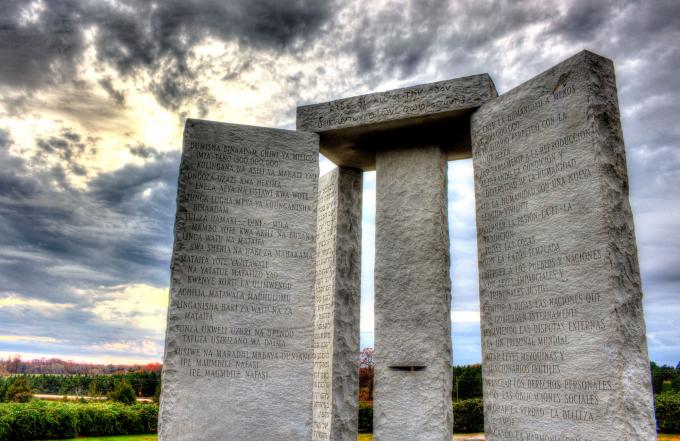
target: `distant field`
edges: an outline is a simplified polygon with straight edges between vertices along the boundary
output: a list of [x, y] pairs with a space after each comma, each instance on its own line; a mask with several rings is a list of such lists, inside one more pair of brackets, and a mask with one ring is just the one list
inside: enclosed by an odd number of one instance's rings
[[[157, 441], [157, 435], [132, 435], [130, 436], [98, 437], [88, 438], [77, 438], [77, 441]], [[668, 435], [660, 434], [657, 441], [680, 441], [680, 435]], [[372, 434], [360, 434], [357, 441], [372, 441]], [[476, 434], [467, 434], [463, 435], [454, 435], [454, 440], [460, 440], [463, 436], [468, 437], [474, 436]], [[60, 440], [64, 441], [68, 440]]]

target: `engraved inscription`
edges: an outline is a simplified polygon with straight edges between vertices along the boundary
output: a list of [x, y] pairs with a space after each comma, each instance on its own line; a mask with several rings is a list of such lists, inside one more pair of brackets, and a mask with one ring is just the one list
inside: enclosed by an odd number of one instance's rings
[[318, 137], [312, 134], [194, 120], [189, 120], [186, 125], [179, 180], [170, 297], [159, 424], [159, 441], [223, 440], [226, 435], [230, 439], [267, 439], [273, 441], [310, 438], [313, 361], [313, 296], [318, 165]]
[[317, 233], [315, 299], [314, 340], [314, 364], [312, 441], [329, 441], [331, 434], [332, 408], [332, 382], [334, 319], [334, 310], [336, 271], [336, 253], [337, 227], [338, 181], [332, 173], [321, 178], [319, 185], [319, 201], [317, 217]]
[[[315, 197], [307, 192], [294, 190], [296, 180], [314, 181], [316, 174], [296, 171], [296, 164], [315, 161], [314, 155], [303, 155], [271, 150], [266, 147], [189, 142], [181, 178], [185, 184], [178, 200], [185, 208], [177, 222], [181, 227], [176, 241], [173, 280], [172, 314], [169, 319], [169, 327], [177, 337], [178, 346], [174, 348], [174, 354], [180, 358], [180, 364], [189, 376], [204, 378], [234, 378], [261, 381], [281, 373], [274, 368], [276, 360], [311, 360], [312, 354], [307, 351], [290, 351], [288, 341], [296, 338], [295, 329], [267, 327], [269, 317], [279, 316], [289, 317], [293, 315], [292, 297], [299, 288], [295, 280], [284, 271], [287, 261], [313, 261], [313, 251], [309, 246], [315, 239], [314, 235], [297, 227], [294, 222], [294, 213], [304, 212], [313, 213]], [[265, 214], [271, 209], [290, 214], [274, 220]], [[236, 207], [246, 207], [251, 216], [233, 215]]]
[[496, 94], [488, 75], [478, 75], [400, 89], [340, 99], [321, 104], [298, 107], [297, 129], [320, 132], [348, 127], [376, 124], [384, 122], [426, 115], [435, 115], [439, 113], [474, 108]]
[[477, 201], [484, 382], [487, 440], [510, 440], [598, 441], [581, 435], [593, 424], [608, 424], [602, 393], [613, 389], [612, 379], [607, 376], [604, 342], [612, 328], [606, 304], [608, 253], [597, 197], [596, 158], [591, 146], [592, 132], [587, 113], [589, 89], [586, 76], [576, 69], [554, 89], [526, 95], [482, 121], [478, 120], [473, 128], [473, 152]]

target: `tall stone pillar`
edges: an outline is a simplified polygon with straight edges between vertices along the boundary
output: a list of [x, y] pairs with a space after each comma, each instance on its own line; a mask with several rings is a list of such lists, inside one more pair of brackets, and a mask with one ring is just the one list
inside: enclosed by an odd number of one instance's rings
[[317, 200], [318, 138], [315, 134], [189, 119], [185, 127], [179, 178], [170, 290], [159, 415], [159, 441], [276, 441], [309, 440], [311, 436], [313, 355], [314, 261]]
[[618, 107], [613, 62], [585, 50], [482, 106], [472, 117], [472, 140], [477, 212], [486, 440], [492, 441], [535, 440], [618, 441], [622, 440], [651, 441], [657, 440], [642, 303], [642, 295], [632, 213], [629, 205], [626, 160]]
[[320, 178], [318, 195], [315, 299], [314, 342], [313, 423], [312, 441], [356, 441], [358, 429], [358, 397], [359, 375], [358, 363], [359, 345], [361, 213], [362, 173], [357, 170], [339, 167]]
[[376, 441], [450, 441], [452, 432], [449, 246], [447, 212], [446, 153], [438, 146], [384, 150], [376, 154], [376, 251], [375, 274], [375, 362], [374, 432]]

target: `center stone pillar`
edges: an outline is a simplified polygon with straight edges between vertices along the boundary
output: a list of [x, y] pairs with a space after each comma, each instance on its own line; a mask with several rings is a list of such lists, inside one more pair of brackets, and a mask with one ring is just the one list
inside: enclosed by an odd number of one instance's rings
[[364, 171], [377, 170], [376, 252], [375, 271], [375, 377], [373, 422], [375, 441], [450, 441], [452, 429], [449, 248], [447, 214], [446, 160], [471, 158], [470, 115], [483, 104], [498, 96], [488, 73], [302, 106], [297, 109], [297, 129], [320, 134], [319, 151], [337, 165]]
[[385, 150], [376, 153], [375, 347], [374, 441], [450, 441], [452, 434], [451, 378], [451, 351], [449, 249], [447, 213], [447, 181], [446, 154], [438, 145]]

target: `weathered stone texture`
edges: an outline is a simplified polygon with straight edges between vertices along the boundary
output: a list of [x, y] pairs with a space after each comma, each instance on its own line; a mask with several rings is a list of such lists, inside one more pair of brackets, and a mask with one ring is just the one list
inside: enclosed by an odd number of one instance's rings
[[486, 438], [490, 441], [541, 439], [560, 441], [651, 441], [656, 439], [640, 281], [632, 215], [628, 200], [627, 174], [612, 62], [584, 51], [485, 105], [472, 116], [472, 141], [477, 210]]
[[430, 116], [446, 112], [453, 112], [478, 107], [487, 100], [495, 96], [495, 90], [488, 74], [480, 74], [471, 76], [404, 88], [335, 100], [329, 102], [297, 107], [297, 129], [313, 132], [318, 132], [358, 126], [384, 123], [389, 121], [400, 120], [424, 116]]
[[497, 96], [494, 84], [487, 73], [467, 77], [341, 99], [328, 102], [297, 107], [297, 129], [319, 133], [321, 137], [320, 151], [337, 165], [365, 170], [375, 170], [375, 152], [392, 149], [395, 144], [428, 145], [438, 145], [445, 151], [449, 159], [470, 157], [469, 114], [485, 102]]
[[318, 212], [315, 296], [314, 375], [314, 409], [312, 441], [356, 441], [358, 428], [358, 376], [360, 281], [361, 209], [362, 173], [352, 169], [336, 168], [319, 179], [319, 203]]
[[376, 160], [376, 250], [375, 273], [375, 359], [374, 432], [376, 441], [450, 441], [452, 428], [449, 248], [447, 214], [446, 156], [439, 146], [424, 146], [417, 148], [398, 148], [378, 153]]
[[314, 273], [318, 161], [318, 135], [312, 134], [195, 120], [188, 120], [185, 127], [178, 193], [170, 297], [159, 424], [159, 440], [164, 441], [233, 441], [252, 440], [275, 441], [307, 440], [311, 438], [313, 353]]

